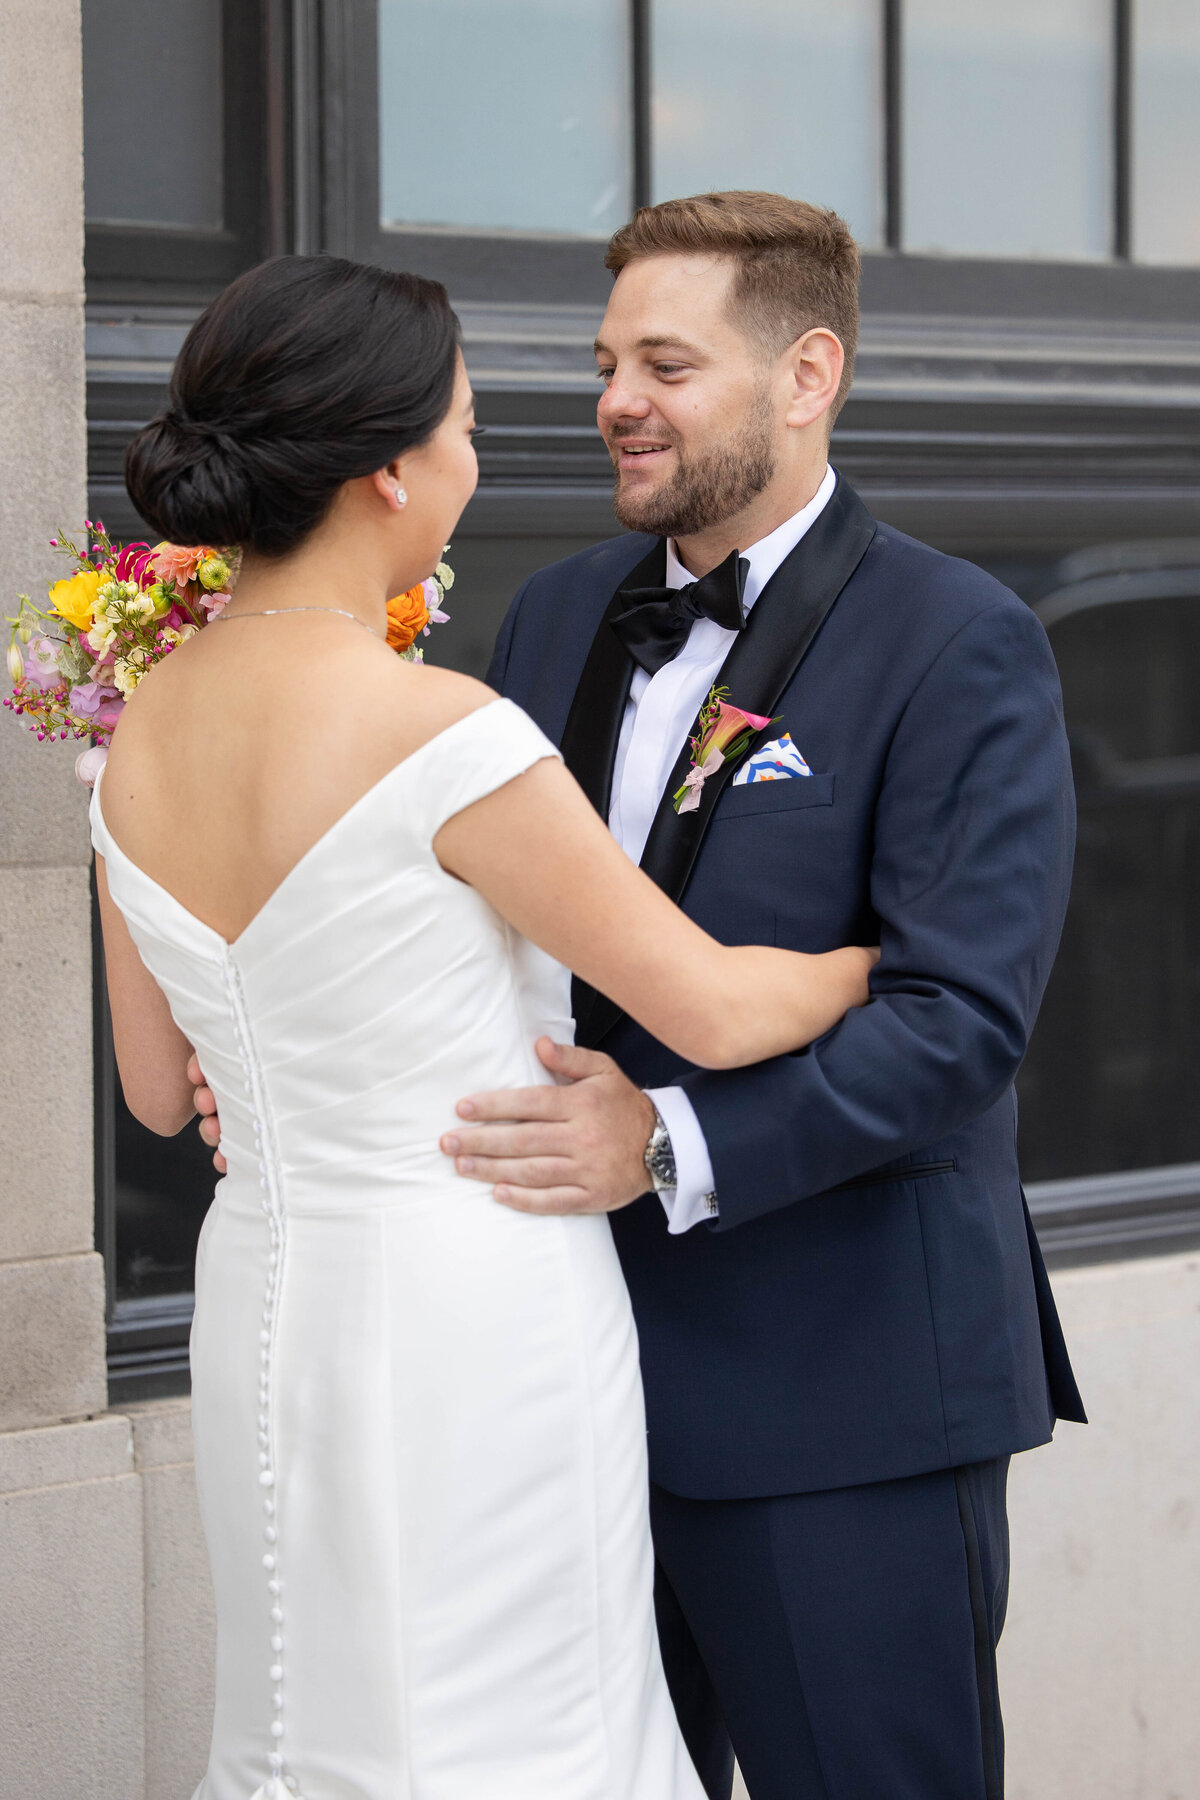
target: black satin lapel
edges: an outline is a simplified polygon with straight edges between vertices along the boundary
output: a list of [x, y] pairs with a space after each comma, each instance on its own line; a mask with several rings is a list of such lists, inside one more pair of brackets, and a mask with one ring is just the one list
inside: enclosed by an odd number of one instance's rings
[[[823, 512], [769, 581], [753, 607], [745, 630], [738, 637], [716, 679], [734, 705], [769, 717], [800, 666], [820, 626], [863, 557], [877, 525], [855, 492], [839, 476], [836, 490]], [[665, 788], [648, 837], [640, 866], [677, 904], [682, 898], [720, 794], [736, 772], [736, 765], [725, 765], [704, 783], [699, 809], [689, 814], [676, 814], [672, 798], [691, 766], [690, 744], [685, 744]], [[597, 995], [582, 1019], [577, 1011], [577, 1041], [594, 1048], [622, 1016], [620, 1009], [604, 995]]]
[[[635, 665], [624, 645], [611, 629], [609, 620], [628, 606], [618, 590], [603, 615], [584, 664], [563, 733], [561, 748], [565, 764], [607, 824], [614, 766], [621, 726]], [[662, 585], [665, 575], [665, 540], [660, 540], [642, 561], [622, 580], [621, 587]], [[577, 1041], [581, 1041], [585, 1023], [601, 996], [577, 977], [572, 981], [572, 1006], [577, 1025]]]
[[[610, 619], [627, 607], [619, 592], [614, 595], [599, 624], [581, 674], [562, 736], [561, 748], [565, 763], [606, 823], [610, 805], [612, 777], [621, 725], [635, 665], [627, 650], [610, 627]], [[665, 572], [665, 540], [660, 540], [630, 574], [623, 578], [622, 585], [661, 585]]]

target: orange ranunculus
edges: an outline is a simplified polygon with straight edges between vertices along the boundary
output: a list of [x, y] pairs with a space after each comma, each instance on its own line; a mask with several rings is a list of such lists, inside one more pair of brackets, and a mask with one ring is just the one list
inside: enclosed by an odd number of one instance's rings
[[389, 600], [387, 604], [387, 644], [398, 654], [408, 649], [429, 621], [424, 584], [418, 584], [404, 593]]

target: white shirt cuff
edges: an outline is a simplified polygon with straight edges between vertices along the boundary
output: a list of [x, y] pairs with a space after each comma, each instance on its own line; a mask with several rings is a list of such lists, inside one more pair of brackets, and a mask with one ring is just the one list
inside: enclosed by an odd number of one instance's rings
[[690, 1100], [680, 1087], [645, 1090], [661, 1116], [669, 1134], [676, 1164], [677, 1187], [660, 1192], [670, 1234], [682, 1234], [697, 1224], [718, 1217], [712, 1165], [704, 1135]]

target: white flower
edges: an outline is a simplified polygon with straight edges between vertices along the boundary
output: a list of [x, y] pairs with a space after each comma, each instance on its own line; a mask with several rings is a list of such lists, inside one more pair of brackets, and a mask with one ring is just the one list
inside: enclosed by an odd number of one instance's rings
[[87, 642], [99, 659], [104, 659], [116, 638], [116, 632], [107, 622], [107, 618], [98, 620], [87, 634]]
[[75, 771], [78, 778], [85, 786], [92, 787], [100, 770], [107, 759], [108, 753], [107, 747], [96, 745], [80, 753], [76, 758]]
[[147, 658], [144, 651], [135, 649], [126, 657], [119, 657], [115, 662], [112, 679], [119, 692], [126, 697], [133, 693], [146, 671]]
[[8, 671], [11, 680], [15, 686], [23, 680], [25, 673], [23, 657], [19, 648], [15, 642], [10, 645], [7, 655]]
[[443, 589], [448, 591], [453, 586], [455, 577], [452, 568], [443, 561], [438, 564], [434, 572], [434, 578], [439, 582]]

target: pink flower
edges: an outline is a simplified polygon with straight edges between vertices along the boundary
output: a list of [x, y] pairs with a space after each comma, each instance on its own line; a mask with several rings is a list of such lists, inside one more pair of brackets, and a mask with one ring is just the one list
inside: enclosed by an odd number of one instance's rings
[[61, 678], [57, 662], [57, 646], [54, 641], [46, 637], [34, 638], [25, 648], [23, 653], [25, 679], [42, 693], [48, 691], [59, 685]]
[[75, 686], [71, 689], [68, 702], [73, 712], [84, 718], [94, 720], [97, 726], [110, 729], [115, 725], [123, 710], [125, 703], [116, 687], [91, 682]]
[[719, 704], [717, 718], [706, 734], [704, 740], [706, 748], [717, 748], [723, 752], [744, 732], [756, 733], [772, 722], [769, 718], [747, 712], [722, 700]]
[[684, 781], [672, 797], [676, 813], [691, 813], [698, 809], [705, 781], [726, 763], [735, 761], [745, 752], [754, 736], [773, 722], [769, 717], [751, 713], [724, 700], [727, 690], [713, 685], [699, 716], [699, 733], [691, 739], [692, 765]]
[[139, 587], [147, 585], [146, 578], [153, 555], [149, 545], [144, 542], [136, 542], [123, 547], [116, 558], [113, 567], [116, 580], [136, 582]]
[[215, 553], [207, 546], [180, 546], [163, 542], [156, 546], [151, 554], [150, 564], [155, 579], [165, 581], [173, 579], [178, 586], [184, 586], [195, 578], [197, 567], [202, 558]]
[[210, 593], [202, 591], [200, 595], [200, 605], [209, 623], [221, 614], [233, 596], [229, 591]]

